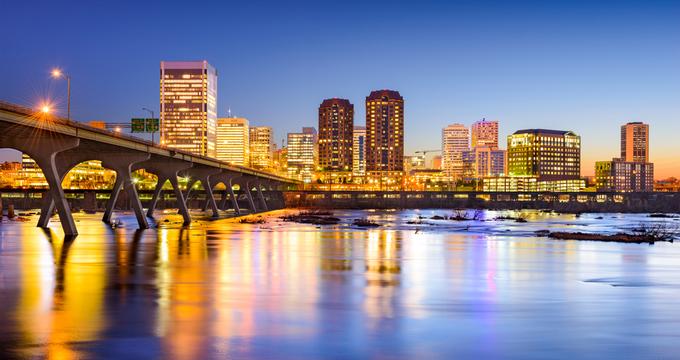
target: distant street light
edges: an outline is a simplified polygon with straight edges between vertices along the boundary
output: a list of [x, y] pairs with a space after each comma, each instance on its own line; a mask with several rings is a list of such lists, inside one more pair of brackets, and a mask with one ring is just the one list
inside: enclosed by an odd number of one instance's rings
[[[152, 124], [152, 130], [151, 132], [152, 136], [152, 140], [151, 138], [152, 145], [155, 145], [154, 137], [155, 133], [155, 116], [154, 111], [144, 107], [144, 108], [141, 109], [147, 111], [151, 114]], [[146, 124], [145, 125], [146, 127]]]
[[51, 110], [49, 106], [50, 105], [44, 105], [41, 107], [41, 111], [46, 114], [50, 112]]
[[56, 68], [52, 70], [51, 74], [52, 78], [56, 79], [65, 78], [67, 81], [67, 116], [68, 120], [71, 120], [70, 113], [71, 90], [71, 80], [70, 76], [61, 70], [61, 69]]

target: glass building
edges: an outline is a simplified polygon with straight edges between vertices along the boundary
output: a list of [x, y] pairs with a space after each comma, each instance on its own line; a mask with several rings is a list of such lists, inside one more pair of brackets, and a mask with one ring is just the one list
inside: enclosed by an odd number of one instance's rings
[[509, 176], [536, 176], [540, 180], [555, 180], [580, 179], [580, 152], [581, 148], [580, 137], [573, 132], [569, 131], [538, 129], [518, 130], [507, 138], [508, 143], [507, 154], [508, 159], [507, 170]]
[[469, 130], [464, 124], [450, 124], [442, 130], [442, 169], [446, 177], [455, 180], [463, 178], [463, 152], [470, 149], [470, 139]]
[[243, 118], [217, 118], [216, 151], [216, 159], [227, 162], [235, 165], [246, 166], [250, 165], [249, 123], [247, 119]]
[[364, 176], [366, 173], [366, 127], [360, 126], [355, 126], [353, 133], [353, 155], [352, 170], [353, 176]]
[[317, 135], [314, 128], [307, 127], [300, 133], [288, 133], [287, 138], [287, 169], [288, 177], [302, 181], [306, 183], [311, 183], [315, 171], [316, 163], [316, 143]]
[[250, 127], [249, 133], [250, 143], [250, 165], [255, 168], [260, 169], [273, 169], [273, 131], [271, 127], [265, 126], [257, 126], [255, 127]]
[[216, 157], [217, 82], [217, 71], [206, 61], [188, 61], [176, 62], [162, 61], [160, 65], [160, 122], [161, 144], [169, 147], [199, 155], [212, 157]]

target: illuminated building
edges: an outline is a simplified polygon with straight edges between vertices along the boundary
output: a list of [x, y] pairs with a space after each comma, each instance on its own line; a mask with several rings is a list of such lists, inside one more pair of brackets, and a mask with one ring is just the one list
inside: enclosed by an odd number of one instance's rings
[[478, 146], [483, 147], [488, 147], [493, 150], [498, 149], [498, 121], [487, 121], [483, 119], [472, 124], [471, 129], [471, 147], [473, 148]]
[[581, 179], [540, 180], [538, 176], [503, 176], [501, 177], [490, 177], [482, 179], [482, 191], [489, 192], [579, 192], [586, 188], [585, 180]]
[[364, 176], [366, 172], [366, 127], [360, 126], [355, 126], [353, 132], [353, 152], [352, 171], [354, 176]]
[[353, 149], [354, 113], [354, 106], [346, 99], [333, 98], [324, 100], [319, 107], [318, 112], [318, 124], [319, 128], [318, 139], [318, 164], [322, 171], [352, 171], [353, 156], [352, 147]]
[[303, 128], [303, 132], [299, 133], [288, 133], [287, 138], [287, 169], [288, 177], [300, 180], [306, 183], [311, 183], [316, 166], [315, 162], [316, 156], [315, 152], [316, 132], [313, 128]]
[[540, 180], [555, 180], [580, 179], [580, 137], [571, 131], [536, 129], [518, 130], [513, 134], [508, 136], [507, 165], [508, 176], [536, 176]]
[[248, 120], [244, 118], [217, 118], [216, 155], [216, 159], [237, 165], [246, 166], [250, 166], [250, 146], [249, 139], [250, 137]]
[[654, 171], [652, 163], [634, 162], [628, 162], [621, 159], [614, 159], [611, 161], [600, 161], [596, 162], [595, 169], [596, 187], [598, 191], [636, 192], [649, 192], [654, 190], [654, 180], [653, 175]]
[[442, 156], [440, 155], [435, 155], [432, 160], [432, 168], [435, 169], [442, 169]]
[[477, 146], [472, 149], [464, 151], [462, 155], [463, 169], [463, 179], [470, 180], [479, 179], [483, 177], [488, 177], [503, 176], [505, 173], [505, 162], [506, 154], [505, 150], [492, 149], [492, 148], [485, 146]]
[[203, 156], [215, 157], [216, 152], [217, 84], [217, 71], [206, 61], [171, 62], [162, 61], [160, 65], [160, 121], [161, 143], [168, 147], [186, 151]]
[[655, 181], [654, 187], [654, 191], [669, 192], [680, 192], [680, 180], [674, 177], [669, 178]]
[[276, 174], [280, 176], [286, 177], [288, 176], [287, 163], [287, 147], [282, 147], [282, 148], [274, 150], [273, 155], [273, 169]]
[[17, 186], [17, 180], [21, 173], [22, 166], [21, 162], [3, 162], [0, 166], [0, 188], [9, 188]]
[[406, 181], [406, 191], [432, 191], [449, 190], [449, 182], [443, 171], [439, 169], [410, 169], [408, 177]]
[[[115, 181], [115, 171], [103, 168], [100, 161], [93, 160], [80, 163], [71, 169], [65, 177], [62, 183], [64, 189], [70, 189], [93, 190], [102, 189], [111, 189]], [[41, 170], [34, 160], [23, 153], [22, 158], [21, 169], [15, 181], [15, 187], [28, 188], [48, 188], [47, 182]]]
[[250, 127], [249, 133], [250, 151], [250, 165], [255, 168], [260, 169], [273, 169], [273, 160], [272, 156], [273, 148], [273, 131], [271, 127], [265, 126], [258, 126], [256, 127]]
[[621, 159], [626, 162], [632, 162], [649, 163], [649, 125], [641, 122], [631, 122], [621, 126]]
[[366, 98], [366, 172], [379, 173], [379, 177], [388, 176], [400, 176], [403, 169], [404, 143], [404, 101], [399, 92], [391, 90], [372, 91]]
[[463, 151], [469, 150], [469, 131], [463, 124], [451, 124], [442, 130], [442, 166], [445, 176], [455, 180], [463, 177], [463, 164], [462, 157]]

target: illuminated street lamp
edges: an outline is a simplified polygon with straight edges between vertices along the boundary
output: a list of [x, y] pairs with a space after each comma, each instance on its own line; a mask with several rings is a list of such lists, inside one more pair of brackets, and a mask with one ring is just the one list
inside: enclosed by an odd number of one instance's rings
[[49, 105], [46, 104], [41, 107], [41, 112], [45, 113], [46, 114], [50, 113], [51, 109]]
[[53, 79], [65, 78], [67, 81], [67, 116], [68, 120], [71, 120], [70, 113], [71, 88], [71, 84], [70, 86], [71, 80], [70, 75], [67, 74], [60, 69], [56, 68], [51, 71], [51, 75]]

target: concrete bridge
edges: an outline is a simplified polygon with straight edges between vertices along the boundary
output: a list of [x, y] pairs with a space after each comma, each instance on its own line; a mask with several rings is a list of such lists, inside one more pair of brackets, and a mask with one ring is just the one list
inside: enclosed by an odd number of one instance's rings
[[[238, 185], [251, 213], [270, 210], [271, 200], [284, 189], [293, 188], [299, 185], [297, 181], [245, 167], [231, 165], [214, 159], [155, 145], [150, 142], [133, 137], [107, 131], [42, 113], [8, 103], [0, 102], [0, 148], [16, 149], [30, 156], [43, 171], [50, 190], [44, 195], [38, 227], [47, 227], [55, 208], [66, 236], [74, 237], [78, 233], [61, 182], [71, 169], [84, 161], [99, 160], [105, 168], [115, 171], [116, 179], [104, 212], [103, 221], [110, 222], [119, 193], [124, 189], [135, 213], [140, 228], [149, 228], [147, 217], [151, 217], [165, 183], [169, 182], [173, 189], [177, 207], [187, 225], [191, 220], [185, 199], [195, 183], [200, 182], [206, 193], [206, 201], [203, 207], [212, 211], [213, 217], [219, 217], [219, 210], [231, 208], [239, 215], [242, 210], [232, 186]], [[147, 211], [143, 209], [130, 174], [139, 168], [158, 176], [159, 181]], [[221, 183], [227, 187], [218, 205], [212, 190]], [[179, 176], [190, 178], [186, 194], [181, 191], [177, 181]]]
[[647, 192], [627, 193], [605, 192], [470, 192], [436, 191], [302, 191], [293, 190], [285, 193], [286, 207], [338, 209], [413, 209], [436, 208], [447, 209], [466, 208], [489, 209], [550, 209], [562, 212], [680, 212], [680, 193], [668, 192]]

